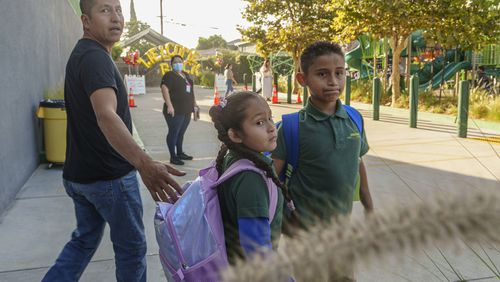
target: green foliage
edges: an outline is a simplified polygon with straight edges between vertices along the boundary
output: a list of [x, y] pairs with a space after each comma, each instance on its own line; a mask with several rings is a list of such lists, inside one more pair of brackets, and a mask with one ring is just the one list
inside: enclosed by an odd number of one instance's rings
[[57, 85], [57, 86], [50, 88], [45, 89], [44, 92], [44, 100], [63, 100], [64, 98], [64, 85], [62, 82]]
[[351, 100], [355, 101], [359, 101], [365, 103], [371, 103], [372, 101], [372, 84], [370, 80], [356, 80], [352, 81], [351, 88]]
[[[213, 86], [214, 76], [208, 77], [206, 73], [209, 72], [213, 73], [213, 76], [216, 73], [223, 73], [225, 65], [229, 63], [232, 64], [234, 76], [239, 85], [243, 85], [244, 81], [243, 77], [245, 75], [247, 84], [251, 85], [252, 74], [250, 70], [249, 63], [246, 55], [242, 55], [237, 52], [233, 51], [222, 51], [221, 53], [224, 64], [223, 66], [219, 66], [215, 64], [215, 56], [210, 57], [209, 59], [201, 62], [201, 74], [197, 77], [202, 85], [207, 86]], [[210, 79], [213, 81], [209, 84], [206, 82], [202, 82], [203, 78], [204, 80]]]
[[[301, 0], [269, 0], [265, 1], [257, 0], [244, 0], [247, 4], [244, 11], [242, 13], [242, 17], [252, 25], [247, 28], [239, 28], [239, 30], [245, 40], [256, 43], [258, 51], [263, 57], [267, 57], [272, 53], [280, 51], [286, 51], [292, 56], [294, 63], [294, 72], [299, 71], [299, 57], [304, 48], [318, 40], [327, 40], [330, 38], [331, 30], [330, 24], [333, 14], [325, 10], [325, 7], [331, 0], [311, 0], [307, 1]], [[294, 92], [296, 93], [299, 88], [295, 81]]]
[[203, 86], [210, 87], [214, 87], [215, 74], [213, 71], [207, 70], [203, 70], [205, 71], [201, 71], [199, 75], [197, 77], [198, 80], [200, 85]]
[[115, 60], [116, 61], [120, 56], [123, 50], [123, 49], [119, 43], [115, 43], [112, 48], [111, 52], [113, 60]]
[[[126, 40], [138, 33], [151, 27], [147, 23], [140, 21], [135, 21], [131, 20], [125, 24], [126, 33], [123, 35], [123, 39]], [[141, 56], [148, 50], [156, 46], [144, 39], [142, 39], [137, 41], [130, 45], [130, 49], [131, 51], [138, 50], [140, 51]]]
[[469, 110], [470, 116], [471, 118], [482, 119], [486, 119], [496, 121], [500, 121], [500, 96], [493, 96], [488, 94], [484, 89], [479, 87], [476, 87], [471, 90]]
[[130, 2], [130, 20], [133, 21], [137, 21], [137, 17], [136, 15], [134, 1], [132, 0]]
[[[332, 0], [326, 9], [335, 14], [331, 27], [335, 30], [333, 39], [341, 42], [348, 43], [364, 33], [368, 33], [377, 38], [388, 38], [390, 46], [393, 52], [392, 69], [393, 70], [391, 78], [393, 85], [399, 85], [399, 67], [400, 55], [407, 43], [407, 39], [413, 31], [420, 29], [424, 29], [431, 25], [434, 19], [432, 16], [433, 8], [432, 1], [426, 0], [400, 0], [396, 1], [376, 0]], [[395, 105], [400, 95], [400, 91], [399, 87], [392, 87], [392, 104]]]
[[228, 47], [227, 42], [221, 35], [211, 35], [209, 38], [199, 37], [198, 42], [198, 44], [196, 48], [198, 50], [203, 50], [213, 48], [224, 48], [226, 49]]
[[[368, 33], [377, 38], [388, 38], [392, 49], [393, 53], [399, 55], [406, 45], [408, 37], [411, 33], [417, 30], [425, 30], [426, 37], [439, 43], [449, 48], [459, 46], [463, 49], [470, 49], [483, 44], [499, 42], [500, 36], [500, 5], [498, 0], [480, 0], [474, 1], [452, 0], [400, 0], [396, 1], [374, 0], [333, 0], [326, 8], [336, 15], [331, 23], [336, 32], [335, 39], [347, 43], [364, 33]], [[397, 66], [399, 62], [399, 56], [393, 56], [393, 84], [397, 86], [399, 77], [399, 70]], [[393, 89], [393, 104], [400, 95], [398, 87]]]
[[458, 46], [466, 50], [472, 50], [490, 43], [497, 43], [500, 39], [500, 2], [496, 0], [465, 1], [461, 0], [434, 0], [433, 24], [426, 30], [426, 37], [427, 37], [439, 43], [447, 48], [452, 48]]

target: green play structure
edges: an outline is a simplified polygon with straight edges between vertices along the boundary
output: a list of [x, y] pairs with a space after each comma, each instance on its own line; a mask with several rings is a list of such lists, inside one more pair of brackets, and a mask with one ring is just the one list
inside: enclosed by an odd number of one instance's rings
[[[461, 52], [454, 49], [449, 50], [444, 54], [437, 56], [428, 62], [416, 64], [412, 63], [410, 69], [410, 74], [417, 74], [419, 78], [419, 92], [429, 88], [436, 89], [441, 85], [442, 81], [447, 81], [453, 78], [457, 72], [472, 69], [472, 60], [475, 59], [477, 66], [486, 66], [486, 75], [498, 77], [500, 74], [500, 45], [491, 44], [485, 47], [478, 52], [474, 53], [475, 58], [472, 58], [472, 52]], [[350, 69], [355, 69], [358, 73], [358, 79], [367, 79], [373, 77], [373, 65], [369, 62], [373, 62], [374, 58], [382, 64], [386, 64], [385, 53], [392, 61], [392, 52], [386, 39], [378, 40], [373, 40], [367, 35], [363, 35], [358, 38], [358, 45], [350, 51], [345, 54], [346, 63]], [[411, 34], [412, 57], [417, 56], [423, 53], [427, 46], [423, 36], [422, 31], [417, 31]], [[405, 48], [400, 56], [407, 57], [407, 52]]]

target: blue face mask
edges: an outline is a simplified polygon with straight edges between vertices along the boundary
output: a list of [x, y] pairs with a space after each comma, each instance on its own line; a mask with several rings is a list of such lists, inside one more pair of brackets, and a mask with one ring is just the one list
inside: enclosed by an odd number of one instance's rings
[[174, 63], [172, 66], [173, 70], [178, 72], [182, 71], [183, 67], [183, 63]]

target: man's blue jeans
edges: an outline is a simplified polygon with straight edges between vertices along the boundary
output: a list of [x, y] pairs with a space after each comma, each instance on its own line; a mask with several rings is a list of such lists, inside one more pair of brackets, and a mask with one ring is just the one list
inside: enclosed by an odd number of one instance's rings
[[73, 199], [77, 223], [77, 228], [73, 231], [71, 240], [65, 246], [59, 256], [42, 281], [78, 281], [99, 245], [107, 222], [110, 227], [110, 233], [115, 255], [116, 275], [117, 281], [146, 281], [146, 243], [142, 218], [143, 210], [136, 170], [133, 171], [121, 178], [107, 181], [100, 181], [89, 184], [81, 184], [63, 180], [64, 186], [68, 195]]

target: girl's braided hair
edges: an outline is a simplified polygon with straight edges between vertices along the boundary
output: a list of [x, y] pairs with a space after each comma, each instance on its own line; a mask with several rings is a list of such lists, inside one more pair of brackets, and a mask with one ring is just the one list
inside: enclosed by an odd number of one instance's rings
[[270, 177], [276, 185], [282, 189], [285, 198], [287, 202], [291, 202], [291, 198], [287, 186], [280, 181], [272, 167], [255, 155], [254, 151], [243, 144], [232, 142], [228, 134], [229, 129], [241, 131], [242, 127], [241, 126], [247, 115], [246, 110], [253, 99], [264, 99], [254, 92], [248, 91], [241, 91], [229, 95], [221, 104], [225, 106], [212, 106], [210, 109], [209, 114], [213, 122], [218, 134], [218, 138], [222, 143], [221, 147], [218, 153], [216, 161], [216, 167], [220, 176], [223, 172], [223, 163], [224, 157], [229, 149], [237, 153], [243, 158], [247, 159], [253, 162], [256, 167], [264, 171], [267, 177]]

